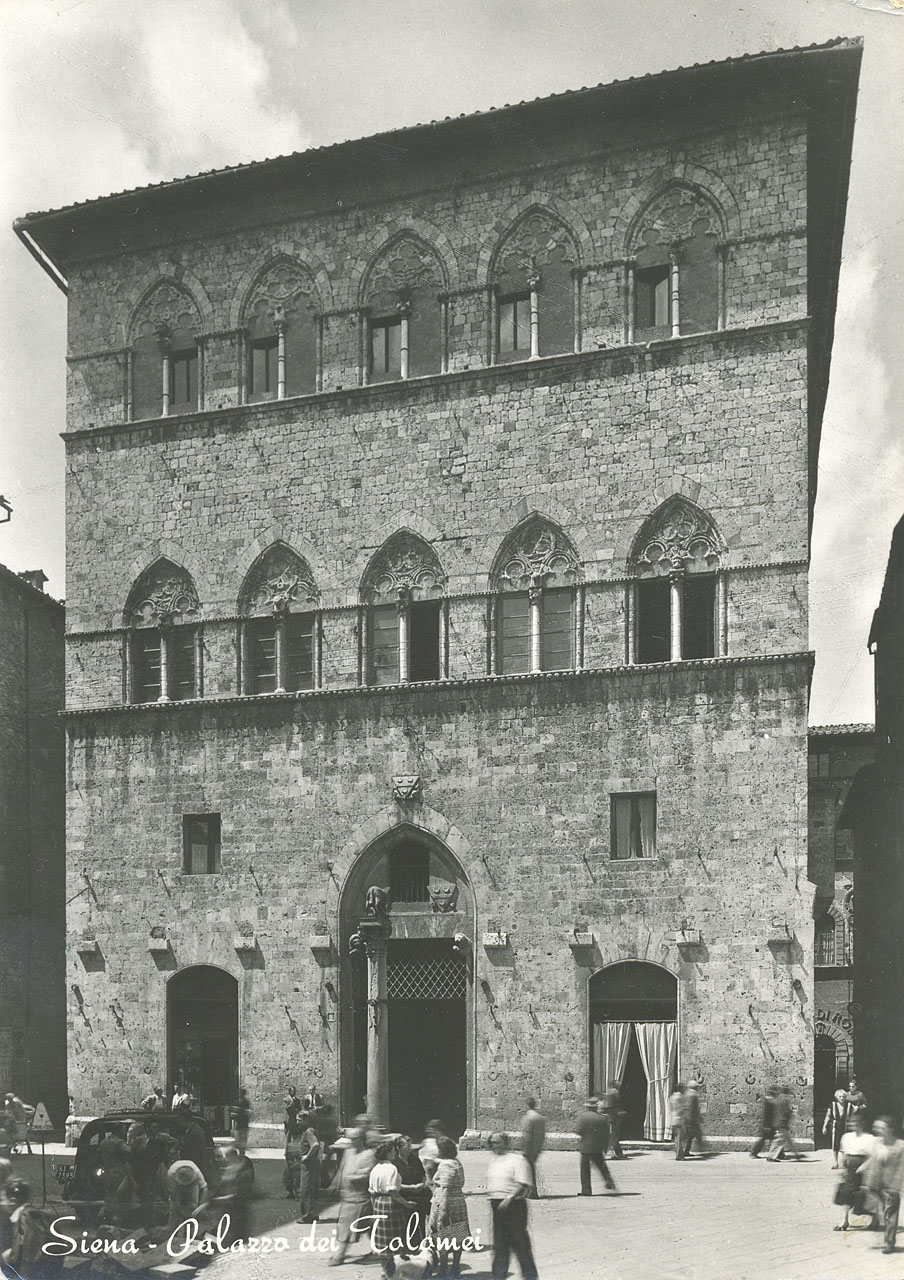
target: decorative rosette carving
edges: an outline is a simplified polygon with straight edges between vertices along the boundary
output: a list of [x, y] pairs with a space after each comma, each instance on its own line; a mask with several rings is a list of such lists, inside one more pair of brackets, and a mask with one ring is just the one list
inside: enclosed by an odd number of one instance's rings
[[309, 305], [314, 305], [316, 298], [316, 286], [310, 274], [302, 264], [283, 259], [271, 265], [255, 284], [246, 311], [247, 318], [258, 315], [271, 318], [280, 317], [296, 309], [300, 298], [304, 298]]
[[414, 237], [408, 236], [395, 240], [381, 252], [371, 270], [367, 293], [369, 298], [377, 295], [394, 294], [405, 295], [421, 285], [433, 285], [438, 292], [442, 287], [443, 278], [439, 264], [432, 250]]
[[663, 504], [643, 526], [635, 544], [634, 568], [642, 576], [663, 575], [678, 571], [704, 572], [713, 571], [720, 566], [724, 549], [724, 545], [713, 521], [709, 515], [686, 500], [675, 498]]
[[499, 585], [504, 589], [522, 591], [534, 586], [569, 585], [579, 577], [579, 563], [574, 549], [563, 533], [549, 522], [536, 518], [515, 533], [501, 553], [496, 577]]
[[249, 571], [242, 594], [242, 613], [246, 616], [257, 616], [303, 609], [317, 604], [319, 596], [310, 568], [305, 561], [288, 547], [277, 544], [262, 554]]
[[136, 627], [157, 627], [177, 622], [185, 622], [197, 617], [199, 610], [199, 600], [191, 577], [185, 570], [166, 560], [160, 560], [142, 574], [131, 594], [127, 614], [129, 625]]
[[543, 267], [553, 263], [576, 266], [577, 256], [572, 236], [556, 218], [538, 209], [521, 220], [510, 233], [499, 255], [496, 274], [501, 277], [514, 275], [527, 277], [542, 276]]
[[446, 579], [441, 564], [430, 546], [415, 535], [399, 534], [390, 539], [372, 561], [366, 577], [365, 596], [372, 600], [379, 598], [398, 598], [406, 596], [425, 597], [437, 597], [443, 594]]
[[198, 331], [200, 327], [200, 315], [196, 304], [188, 293], [173, 281], [161, 281], [143, 301], [134, 331], [142, 336], [170, 332]]
[[642, 223], [641, 242], [650, 245], [674, 245], [691, 239], [696, 235], [701, 234], [719, 238], [721, 234], [721, 225], [715, 209], [711, 203], [690, 187], [675, 185], [668, 188], [655, 198], [647, 208]]

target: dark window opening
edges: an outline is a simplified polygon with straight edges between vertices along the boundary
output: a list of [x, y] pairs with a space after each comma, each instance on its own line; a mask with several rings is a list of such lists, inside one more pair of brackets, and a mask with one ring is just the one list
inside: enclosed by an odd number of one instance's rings
[[409, 680], [413, 682], [435, 680], [441, 677], [440, 658], [441, 601], [424, 601], [411, 604], [409, 615]]
[[170, 356], [170, 410], [193, 410], [198, 408], [198, 354], [196, 349], [173, 352]]
[[530, 293], [526, 292], [499, 299], [497, 306], [497, 336], [499, 353], [507, 355], [530, 354], [531, 343], [530, 328]]
[[830, 777], [830, 756], [828, 752], [817, 752], [808, 755], [808, 777], [811, 779], [826, 779]]
[[573, 592], [570, 588], [545, 590], [541, 598], [541, 667], [543, 671], [565, 670], [573, 667]]
[[399, 626], [398, 609], [395, 604], [372, 607], [370, 614], [370, 683], [378, 685], [395, 684], [399, 682]]
[[714, 575], [688, 575], [683, 579], [682, 588], [683, 607], [682, 614], [682, 659], [711, 658], [716, 654], [716, 583]]
[[643, 579], [637, 583], [636, 596], [636, 656], [639, 663], [669, 662], [671, 655], [670, 629], [671, 625], [670, 586], [669, 579], [663, 578]]
[[194, 628], [173, 628], [167, 635], [167, 652], [168, 668], [167, 691], [169, 698], [173, 700], [193, 699], [196, 695], [196, 640]]
[[183, 815], [183, 869], [186, 874], [213, 874], [221, 871], [221, 826], [219, 813], [205, 815]]
[[275, 336], [252, 342], [250, 349], [249, 374], [249, 397], [259, 400], [276, 399], [278, 387], [278, 338]]
[[430, 871], [429, 851], [424, 847], [414, 844], [407, 844], [392, 851], [389, 858], [390, 894], [392, 903], [420, 903], [429, 901], [428, 887]]
[[378, 380], [401, 377], [401, 317], [397, 317], [370, 321], [370, 376]]
[[528, 673], [531, 668], [531, 626], [530, 603], [527, 593], [510, 594], [505, 593], [498, 598], [498, 665], [500, 674]]
[[635, 271], [635, 329], [640, 330], [669, 327], [671, 323], [670, 272], [669, 265], [665, 264]]
[[277, 619], [272, 617], [250, 619], [246, 625], [246, 648], [247, 666], [245, 692], [257, 694], [272, 692], [277, 688]]
[[313, 613], [299, 614], [289, 613], [285, 620], [285, 676], [283, 686], [287, 691], [311, 689], [314, 687], [314, 625], [315, 617]]
[[653, 858], [656, 854], [656, 793], [625, 793], [611, 796], [611, 858], [619, 860]]
[[822, 967], [833, 967], [840, 962], [840, 958], [836, 958], [836, 939], [835, 922], [829, 917], [817, 923], [815, 931], [815, 965]]
[[161, 638], [159, 630], [149, 629], [132, 632], [132, 700], [137, 703], [158, 702], [162, 692], [161, 673]]

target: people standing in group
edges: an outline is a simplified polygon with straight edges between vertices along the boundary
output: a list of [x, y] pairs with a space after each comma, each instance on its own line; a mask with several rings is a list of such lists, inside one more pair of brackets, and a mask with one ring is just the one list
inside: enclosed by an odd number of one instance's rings
[[288, 1134], [289, 1130], [297, 1127], [298, 1117], [303, 1109], [301, 1100], [298, 1096], [296, 1086], [289, 1086], [284, 1101], [284, 1131]]
[[251, 1115], [251, 1103], [247, 1088], [243, 1086], [239, 1091], [238, 1099], [232, 1110], [232, 1115], [235, 1147], [240, 1156], [244, 1157], [247, 1149], [249, 1128]]
[[[436, 1139], [439, 1161], [433, 1179], [433, 1189], [428, 1228], [428, 1232], [434, 1241], [434, 1264], [440, 1277], [459, 1277], [463, 1239], [471, 1235], [464, 1191], [464, 1170], [458, 1158], [458, 1150], [454, 1141], [446, 1135]], [[437, 1245], [436, 1241], [444, 1238], [453, 1241], [456, 1247], [444, 1248]]]
[[606, 1188], [615, 1191], [615, 1185], [605, 1159], [604, 1153], [608, 1143], [608, 1126], [605, 1117], [598, 1112], [598, 1098], [592, 1096], [586, 1103], [576, 1122], [576, 1132], [579, 1138], [581, 1195], [592, 1196], [591, 1165], [595, 1165], [602, 1174]]
[[522, 1141], [521, 1152], [528, 1166], [531, 1176], [529, 1194], [528, 1198], [535, 1199], [539, 1198], [537, 1179], [537, 1162], [545, 1147], [546, 1135], [546, 1120], [537, 1109], [537, 1100], [531, 1096], [526, 1101], [527, 1109], [521, 1121], [521, 1133]]
[[354, 1230], [353, 1224], [359, 1220], [368, 1218], [371, 1211], [369, 1189], [370, 1174], [376, 1162], [374, 1151], [366, 1145], [366, 1131], [360, 1120], [364, 1118], [359, 1116], [359, 1122], [345, 1131], [342, 1153], [338, 1175], [338, 1186], [340, 1201], [337, 1235], [337, 1250], [329, 1264], [337, 1267], [343, 1263], [349, 1245], [362, 1235], [368, 1235], [367, 1228]]
[[302, 1099], [302, 1109], [315, 1117], [324, 1109], [324, 1100], [323, 1096], [317, 1089], [315, 1084], [311, 1083], [306, 1093]]
[[374, 1218], [371, 1236], [373, 1246], [380, 1258], [383, 1276], [391, 1277], [395, 1271], [395, 1258], [393, 1247], [404, 1241], [407, 1218], [413, 1206], [401, 1196], [401, 1178], [398, 1170], [392, 1162], [394, 1153], [394, 1142], [382, 1142], [376, 1149], [374, 1165], [370, 1173], [368, 1187]]
[[191, 1111], [192, 1101], [191, 1095], [185, 1087], [178, 1084], [174, 1086], [171, 1106], [172, 1112], [183, 1111]]
[[786, 1085], [778, 1090], [775, 1102], [775, 1121], [776, 1133], [766, 1158], [772, 1163], [783, 1158], [785, 1152], [790, 1152], [798, 1162], [802, 1158], [793, 1141], [792, 1131], [794, 1112], [794, 1104], [792, 1092]]
[[764, 1091], [761, 1102], [759, 1137], [749, 1152], [751, 1157], [757, 1158], [762, 1150], [770, 1146], [776, 1134], [776, 1087], [769, 1085]]
[[143, 1110], [154, 1112], [164, 1112], [168, 1109], [166, 1099], [160, 1086], [154, 1086], [150, 1093], [141, 1101], [140, 1105]]
[[607, 1119], [609, 1128], [609, 1146], [615, 1159], [622, 1160], [627, 1158], [620, 1145], [620, 1131], [623, 1105], [619, 1086], [617, 1081], [611, 1079], [601, 1102], [601, 1110]]
[[310, 1113], [302, 1111], [298, 1118], [298, 1128], [301, 1135], [298, 1190], [300, 1206], [300, 1215], [296, 1222], [301, 1223], [315, 1221], [317, 1203], [320, 1189], [322, 1145], [313, 1124], [313, 1118]]
[[426, 1234], [432, 1198], [432, 1188], [428, 1185], [424, 1167], [407, 1134], [402, 1134], [396, 1140], [394, 1162], [400, 1174], [401, 1180], [401, 1194], [415, 1206], [409, 1218], [410, 1231], [407, 1242], [416, 1249]]
[[831, 1138], [833, 1157], [833, 1169], [839, 1168], [841, 1141], [846, 1131], [849, 1112], [848, 1098], [845, 1090], [839, 1088], [835, 1092], [825, 1116], [822, 1131], [824, 1135], [829, 1134]]
[[884, 1218], [884, 1245], [882, 1252], [888, 1254], [894, 1252], [896, 1240], [901, 1194], [904, 1189], [904, 1142], [898, 1138], [896, 1127], [891, 1117], [883, 1116], [874, 1121], [873, 1132], [877, 1141], [871, 1153], [860, 1169], [862, 1183], [877, 1199]]
[[489, 1138], [489, 1145], [493, 1154], [487, 1170], [487, 1183], [492, 1219], [493, 1239], [492, 1280], [505, 1280], [508, 1274], [510, 1255], [514, 1250], [524, 1280], [537, 1280], [538, 1275], [528, 1229], [528, 1200], [535, 1185], [535, 1173], [524, 1155], [510, 1151], [506, 1134], [496, 1133]]
[[685, 1156], [686, 1130], [685, 1126], [686, 1108], [685, 1087], [682, 1082], [678, 1082], [669, 1098], [669, 1121], [675, 1148], [675, 1160], [683, 1160]]
[[851, 1210], [857, 1213], [866, 1212], [862, 1182], [862, 1167], [876, 1147], [877, 1139], [867, 1131], [865, 1112], [857, 1111], [850, 1117], [848, 1129], [841, 1139], [840, 1148], [842, 1176], [835, 1193], [835, 1203], [845, 1207], [843, 1221], [835, 1227], [836, 1231], [848, 1230]]

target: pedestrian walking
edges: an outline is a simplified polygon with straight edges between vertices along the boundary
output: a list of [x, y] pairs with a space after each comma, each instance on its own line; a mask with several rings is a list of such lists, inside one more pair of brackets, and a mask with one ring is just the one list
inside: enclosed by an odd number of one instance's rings
[[458, 1148], [450, 1137], [438, 1137], [437, 1142], [439, 1161], [433, 1180], [433, 1193], [429, 1217], [428, 1232], [434, 1242], [433, 1250], [434, 1264], [440, 1277], [459, 1278], [462, 1242], [471, 1234], [466, 1202], [463, 1190], [465, 1177], [463, 1167], [458, 1159]]
[[297, 1094], [297, 1090], [295, 1086], [289, 1086], [287, 1093], [284, 1099], [284, 1130], [287, 1134], [291, 1128], [296, 1128], [299, 1115], [303, 1109], [301, 1100]]
[[383, 1276], [391, 1277], [395, 1271], [395, 1257], [392, 1249], [404, 1239], [407, 1216], [413, 1206], [401, 1196], [401, 1178], [398, 1170], [392, 1162], [394, 1151], [394, 1142], [383, 1142], [377, 1148], [375, 1154], [376, 1161], [370, 1173], [368, 1188], [373, 1210], [374, 1222], [371, 1234], [374, 1248], [380, 1258]]
[[772, 1163], [783, 1158], [786, 1151], [792, 1154], [796, 1160], [800, 1162], [801, 1156], [794, 1143], [792, 1133], [794, 1110], [793, 1095], [787, 1086], [780, 1088], [775, 1101], [775, 1115], [776, 1133], [766, 1158]]
[[103, 1215], [105, 1221], [119, 1225], [124, 1209], [136, 1198], [131, 1163], [131, 1151], [125, 1140], [113, 1132], [107, 1132], [98, 1145], [104, 1202]]
[[355, 1230], [354, 1225], [359, 1219], [368, 1219], [371, 1212], [369, 1189], [370, 1174], [376, 1163], [374, 1151], [365, 1145], [365, 1128], [356, 1126], [347, 1129], [344, 1138], [339, 1140], [343, 1144], [338, 1176], [338, 1186], [340, 1201], [337, 1235], [337, 1250], [329, 1264], [337, 1267], [343, 1263], [349, 1245], [362, 1235], [368, 1235], [368, 1226]]
[[705, 1147], [703, 1136], [699, 1092], [700, 1085], [699, 1081], [692, 1081], [685, 1087], [683, 1124], [684, 1132], [684, 1149], [683, 1154], [685, 1158], [690, 1155], [693, 1142], [697, 1143], [698, 1153], [703, 1154]]
[[679, 1081], [669, 1099], [669, 1120], [676, 1152], [675, 1159], [682, 1161], [685, 1157], [686, 1132], [685, 1127], [685, 1085]]
[[2, 1274], [23, 1277], [39, 1277], [44, 1280], [61, 1275], [63, 1271], [63, 1257], [45, 1254], [44, 1246], [51, 1241], [51, 1230], [55, 1217], [54, 1211], [30, 1203], [31, 1191], [30, 1184], [17, 1176], [4, 1181], [0, 1188], [0, 1237], [3, 1241]]
[[602, 1174], [606, 1188], [615, 1191], [615, 1185], [607, 1165], [604, 1154], [608, 1140], [608, 1127], [605, 1117], [598, 1113], [598, 1098], [592, 1096], [586, 1103], [576, 1122], [576, 1132], [579, 1138], [581, 1195], [592, 1196], [591, 1165], [595, 1165]]
[[192, 1217], [196, 1218], [206, 1207], [208, 1196], [208, 1185], [199, 1167], [192, 1161], [183, 1159], [174, 1162], [167, 1171], [166, 1180], [169, 1202], [168, 1230], [172, 1232], [183, 1222]]
[[34, 1112], [34, 1108], [28, 1107], [12, 1091], [5, 1094], [5, 1108], [13, 1123], [13, 1151], [18, 1146], [24, 1143], [29, 1155], [33, 1155], [28, 1133], [28, 1123]]
[[230, 1245], [236, 1241], [247, 1239], [251, 1233], [250, 1214], [250, 1201], [253, 1190], [254, 1175], [251, 1163], [234, 1145], [219, 1150], [219, 1178], [213, 1203], [218, 1221], [228, 1214], [228, 1226], [225, 1232], [224, 1245]]
[[834, 1203], [845, 1207], [843, 1221], [834, 1228], [837, 1232], [847, 1230], [851, 1210], [858, 1214], [866, 1212], [865, 1193], [862, 1183], [862, 1167], [877, 1145], [876, 1137], [867, 1132], [865, 1113], [857, 1111], [850, 1119], [850, 1126], [842, 1137], [840, 1146], [842, 1177], [836, 1189]]
[[844, 1089], [837, 1089], [825, 1116], [822, 1132], [831, 1136], [833, 1155], [833, 1169], [839, 1168], [841, 1142], [846, 1130], [849, 1111], [847, 1094]]
[[250, 1098], [245, 1086], [240, 1088], [237, 1102], [232, 1111], [235, 1147], [240, 1156], [244, 1157], [247, 1149], [250, 1120], [252, 1112]]
[[546, 1121], [537, 1109], [537, 1099], [529, 1097], [526, 1104], [527, 1109], [521, 1121], [522, 1154], [530, 1170], [531, 1178], [529, 1198], [538, 1200], [539, 1196], [537, 1181], [537, 1162], [545, 1147], [546, 1133]]
[[609, 1145], [615, 1159], [620, 1160], [627, 1159], [620, 1145], [620, 1129], [623, 1105], [618, 1081], [610, 1080], [602, 1101], [602, 1110], [607, 1119], [609, 1127]]
[[313, 1118], [309, 1112], [300, 1112], [298, 1120], [298, 1125], [301, 1135], [298, 1190], [300, 1205], [300, 1216], [296, 1221], [301, 1224], [315, 1220], [317, 1203], [320, 1187], [322, 1145], [312, 1122]]
[[846, 1095], [848, 1114], [850, 1116], [859, 1111], [865, 1113], [867, 1109], [867, 1100], [865, 1096], [858, 1086], [856, 1078], [852, 1077], [849, 1083]]
[[904, 1185], [904, 1142], [898, 1138], [895, 1124], [891, 1117], [883, 1116], [874, 1121], [873, 1132], [878, 1141], [861, 1169], [862, 1184], [876, 1197], [884, 1217], [884, 1246], [882, 1252], [888, 1254], [894, 1252], [895, 1247], [901, 1195]]
[[490, 1136], [489, 1145], [493, 1154], [487, 1170], [487, 1184], [491, 1208], [493, 1236], [492, 1280], [505, 1280], [508, 1274], [510, 1255], [514, 1250], [524, 1280], [537, 1280], [538, 1276], [528, 1229], [528, 1210], [527, 1201], [535, 1184], [534, 1172], [523, 1155], [509, 1150], [509, 1141], [505, 1134], [497, 1133]]
[[751, 1157], [758, 1158], [761, 1151], [772, 1143], [776, 1132], [776, 1090], [774, 1086], [767, 1086], [762, 1097], [761, 1102], [759, 1137], [749, 1152]]

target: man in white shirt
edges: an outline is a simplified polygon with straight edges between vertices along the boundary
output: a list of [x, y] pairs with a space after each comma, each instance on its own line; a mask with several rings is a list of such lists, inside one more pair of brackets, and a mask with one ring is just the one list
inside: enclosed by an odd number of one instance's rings
[[509, 1141], [505, 1134], [497, 1133], [490, 1136], [489, 1144], [493, 1154], [488, 1166], [487, 1181], [493, 1224], [493, 1247], [492, 1274], [493, 1280], [503, 1280], [508, 1274], [510, 1253], [514, 1249], [524, 1280], [537, 1280], [538, 1275], [527, 1228], [527, 1201], [532, 1185], [531, 1170], [523, 1155], [509, 1150]]
[[862, 1183], [876, 1195], [882, 1207], [885, 1223], [885, 1241], [883, 1253], [894, 1253], [901, 1196], [904, 1185], [904, 1141], [898, 1140], [895, 1122], [888, 1116], [877, 1118], [872, 1128], [878, 1142], [861, 1169]]

